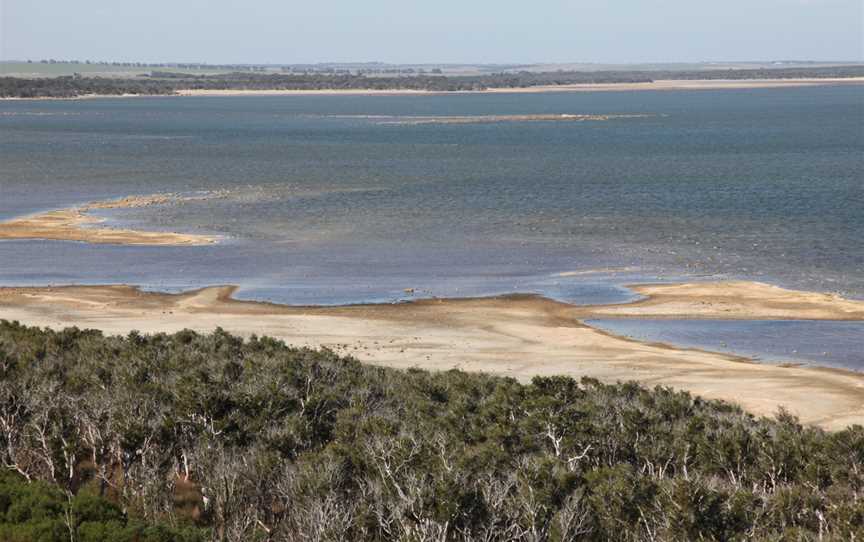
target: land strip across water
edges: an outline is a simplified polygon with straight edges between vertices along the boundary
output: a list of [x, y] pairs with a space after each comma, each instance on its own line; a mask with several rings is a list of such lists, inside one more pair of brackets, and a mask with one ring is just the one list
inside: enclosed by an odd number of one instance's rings
[[735, 281], [634, 286], [646, 299], [626, 305], [577, 306], [529, 295], [466, 299], [428, 299], [405, 303], [332, 307], [306, 307], [234, 300], [235, 286], [219, 286], [178, 294], [144, 292], [130, 285], [0, 288], [0, 319], [58, 329], [70, 326], [99, 329], [109, 334], [173, 332], [185, 329], [207, 332], [219, 327], [241, 335], [268, 335], [298, 346], [327, 347], [369, 363], [399, 368], [482, 371], [527, 380], [536, 375], [590, 376], [608, 382], [633, 380], [649, 386], [662, 385], [687, 390], [704, 397], [735, 402], [756, 415], [772, 415], [782, 407], [799, 416], [803, 422], [833, 429], [864, 423], [864, 374], [850, 371], [753, 363], [745, 358], [618, 337], [584, 324], [590, 318], [628, 318], [785, 319], [864, 320], [864, 303], [832, 295], [788, 290], [756, 282]]

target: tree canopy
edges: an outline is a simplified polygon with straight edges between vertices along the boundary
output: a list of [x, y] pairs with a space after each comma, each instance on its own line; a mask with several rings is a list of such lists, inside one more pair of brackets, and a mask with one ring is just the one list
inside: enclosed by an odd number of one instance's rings
[[452, 371], [395, 370], [366, 365], [326, 350], [296, 349], [269, 338], [242, 339], [219, 330], [205, 336], [188, 331], [167, 335], [113, 337], [73, 328], [55, 332], [0, 321], [0, 455], [5, 471], [0, 478], [0, 538], [7, 540], [89, 540], [232, 541], [261, 540], [560, 541], [583, 540], [839, 540], [864, 539], [864, 426], [831, 433], [802, 425], [784, 411], [772, 419], [757, 419], [735, 406], [660, 387], [649, 390], [632, 383], [605, 384], [589, 379], [538, 376], [529, 385], [505, 378]]

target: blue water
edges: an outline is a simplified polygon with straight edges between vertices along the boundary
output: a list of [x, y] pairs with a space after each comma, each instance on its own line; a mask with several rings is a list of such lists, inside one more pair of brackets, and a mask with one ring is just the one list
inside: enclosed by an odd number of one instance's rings
[[[627, 302], [636, 297], [622, 286], [633, 282], [719, 278], [757, 279], [793, 288], [835, 292], [864, 299], [864, 87], [829, 86], [793, 89], [409, 96], [177, 97], [62, 101], [0, 101], [0, 219], [97, 200], [152, 193], [219, 194], [214, 200], [102, 213], [121, 226], [224, 235], [227, 240], [216, 247], [121, 247], [38, 241], [0, 242], [0, 285], [131, 282], [150, 289], [179, 290], [211, 284], [239, 284], [241, 298], [305, 304], [397, 301], [401, 299], [533, 292], [576, 303]], [[518, 115], [551, 113], [648, 115], [593, 122], [505, 122], [481, 124], [384, 124], [366, 116]]]
[[859, 370], [864, 369], [864, 322], [812, 321], [740, 321], [718, 320], [615, 320], [603, 319], [587, 321], [591, 325], [618, 335], [644, 341], [658, 342], [733, 354], [776, 363], [793, 363]]

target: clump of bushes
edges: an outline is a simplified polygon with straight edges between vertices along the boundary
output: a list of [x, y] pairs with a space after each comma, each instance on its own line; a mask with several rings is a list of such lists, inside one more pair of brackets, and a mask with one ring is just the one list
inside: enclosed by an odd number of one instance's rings
[[203, 542], [210, 539], [207, 530], [192, 526], [176, 527], [147, 523], [139, 519], [130, 519], [117, 504], [84, 491], [76, 495], [65, 494], [57, 485], [41, 481], [28, 481], [23, 475], [7, 471], [0, 471], [0, 540], [7, 542], [60, 541], [93, 542], [163, 542], [167, 541], [188, 542]]

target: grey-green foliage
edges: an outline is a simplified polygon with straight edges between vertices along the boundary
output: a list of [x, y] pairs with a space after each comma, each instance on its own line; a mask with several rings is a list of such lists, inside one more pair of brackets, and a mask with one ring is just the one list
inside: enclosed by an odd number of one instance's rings
[[59, 541], [96, 542], [203, 542], [209, 538], [207, 530], [189, 525], [180, 527], [171, 527], [128, 518], [116, 504], [108, 500], [83, 491], [76, 495], [69, 495], [55, 485], [41, 481], [29, 481], [22, 475], [6, 470], [0, 472], [0, 540], [7, 542], [48, 542]]
[[30, 79], [11, 77], [0, 77], [0, 97], [36, 98], [41, 97], [72, 97], [91, 94], [110, 95], [140, 94], [157, 95], [174, 94], [180, 90], [246, 90], [395, 89], [441, 91], [465, 91], [493, 88], [517, 88], [550, 85], [634, 83], [668, 79], [681, 80], [705, 79], [842, 78], [861, 77], [864, 73], [864, 66], [855, 65], [825, 67], [771, 68], [715, 70], [637, 70], [615, 71], [573, 71], [498, 73], [475, 75], [406, 75], [338, 73], [268, 74], [253, 71], [198, 75], [181, 72], [152, 71], [134, 78], [100, 77], [81, 75]]
[[864, 540], [864, 428], [857, 426], [833, 433], [803, 426], [783, 411], [774, 419], [756, 419], [734, 406], [659, 387], [650, 391], [632, 383], [605, 385], [591, 379], [536, 378], [528, 386], [506, 378], [458, 372], [400, 371], [368, 366], [325, 350], [296, 349], [269, 338], [238, 339], [220, 330], [205, 336], [186, 331], [172, 335], [105, 337], [95, 331], [46, 331], [0, 322], [0, 457], [8, 470], [48, 484], [66, 496], [90, 495], [115, 504], [118, 516], [86, 530], [87, 537], [129, 521], [157, 523], [165, 529], [194, 524], [215, 540], [552, 540]]

